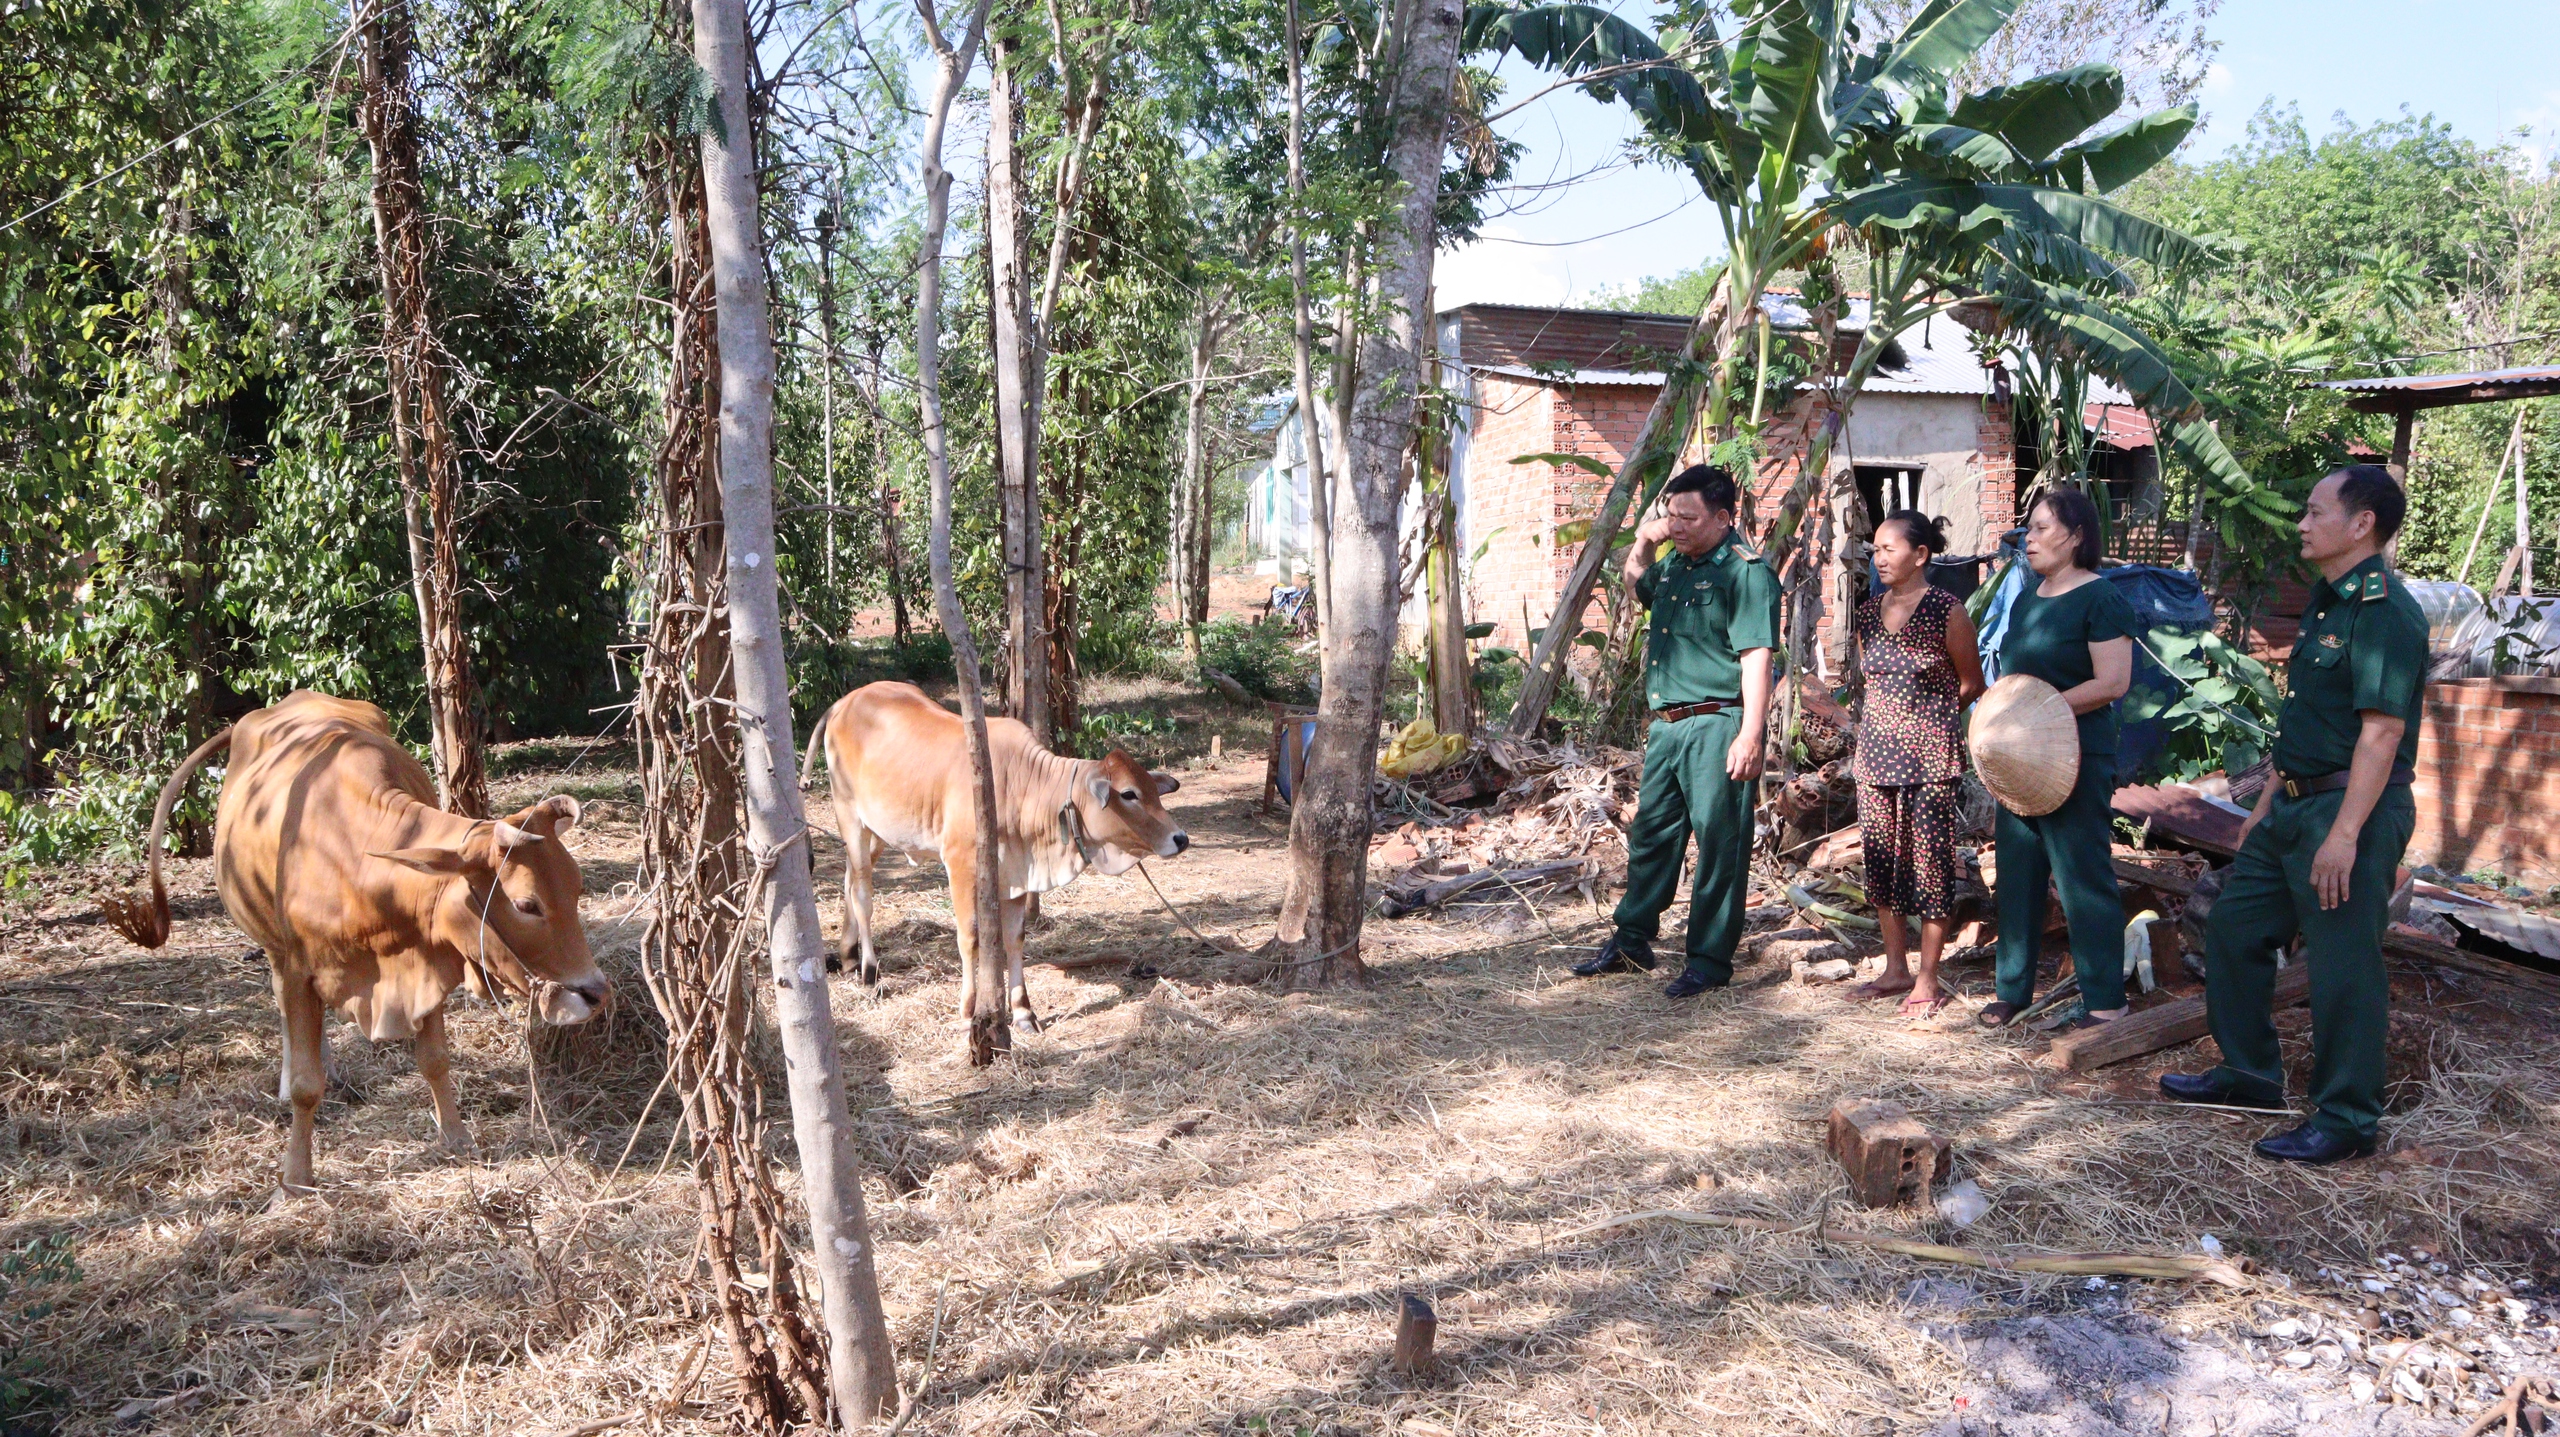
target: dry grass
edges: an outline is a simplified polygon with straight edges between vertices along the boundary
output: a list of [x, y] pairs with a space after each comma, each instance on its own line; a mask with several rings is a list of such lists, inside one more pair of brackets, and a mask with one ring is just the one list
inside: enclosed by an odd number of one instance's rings
[[[2310, 1286], [2315, 1270], [2417, 1242], [2511, 1275], [2555, 1276], [2550, 1192], [2560, 1171], [2560, 1096], [2547, 1027], [2467, 995], [2403, 984], [2389, 1142], [2422, 1160], [2278, 1171], [2247, 1154], [2265, 1121], [2136, 1105], [2156, 1065], [2062, 1083], [2031, 1065], [2032, 1043], [1947, 1022], [1922, 1028], [1786, 982], [1782, 962], [1746, 962], [1736, 989], [1672, 1009], [1652, 982], [1571, 980], [1556, 941], [1596, 934], [1591, 910], [1377, 924], [1373, 990], [1288, 996], [1216, 981], [1225, 962], [1176, 937], [1140, 882], [1090, 879], [1054, 898], [1034, 952], [1151, 964], [1173, 987], [1104, 966], [1033, 973], [1049, 1030], [993, 1071], [963, 1066], [940, 871], [885, 867], [888, 982], [876, 999], [843, 978], [835, 990], [854, 1100], [865, 1119], [880, 1273], [909, 1381], [944, 1293], [940, 1355], [916, 1430], [928, 1432], [1879, 1432], [1944, 1417], [1962, 1367], [1905, 1309], [1914, 1278], [1954, 1275], [2002, 1299], [2057, 1306], [2079, 1299], [2077, 1281], [1928, 1271], [1897, 1257], [1784, 1237], [1653, 1225], [1559, 1240], [1597, 1218], [1657, 1206], [1808, 1220], [1835, 1199], [1837, 1168], [1818, 1147], [1828, 1106], [1846, 1094], [1892, 1097], [1946, 1135], [1993, 1203], [1964, 1244], [2183, 1251], [2205, 1232]], [[72, 1232], [85, 1279], [30, 1331], [74, 1433], [106, 1430], [120, 1401], [202, 1386], [151, 1431], [541, 1433], [662, 1398], [706, 1329], [693, 1281], [694, 1212], [663, 1101], [642, 1131], [631, 1127], [656, 1080], [652, 1023], [546, 1041], [532, 1073], [517, 1019], [477, 1007], [456, 1015], [456, 1065], [480, 1160], [443, 1159], [409, 1057], [334, 1031], [346, 1095], [323, 1108], [318, 1198], [273, 1200], [281, 1132], [271, 1000], [210, 896], [203, 864], [180, 864], [178, 937], [158, 954], [124, 947], [74, 898], [8, 927], [0, 967], [0, 1245]], [[1156, 877], [1204, 930], [1258, 940], [1277, 901], [1284, 833], [1252, 815], [1259, 761], [1194, 774], [1177, 802], [1198, 844]], [[630, 829], [607, 818], [580, 839], [598, 948], [626, 962]], [[1407, 1381], [1383, 1363], [1403, 1292], [1439, 1306], [1441, 1369]], [[2247, 1298], [2127, 1285], [2132, 1301], [2202, 1326], [2242, 1314]], [[668, 1432], [726, 1431], [717, 1357]], [[1833, 1210], [1833, 1220], [1934, 1235], [1933, 1218]]]

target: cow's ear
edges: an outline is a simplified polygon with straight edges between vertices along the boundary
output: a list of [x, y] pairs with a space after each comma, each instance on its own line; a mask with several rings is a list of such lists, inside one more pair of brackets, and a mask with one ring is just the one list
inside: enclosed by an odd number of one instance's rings
[[396, 850], [372, 852], [369, 856], [384, 859], [421, 872], [441, 876], [448, 876], [462, 872], [468, 863], [460, 849], [436, 847], [414, 847]]
[[1181, 785], [1179, 779], [1169, 773], [1162, 771], [1150, 771], [1149, 776], [1153, 783], [1159, 796], [1170, 794], [1178, 791]]
[[494, 838], [500, 853], [510, 855], [520, 848], [545, 841], [544, 835], [518, 826], [512, 822], [501, 820], [494, 824]]
[[581, 817], [582, 809], [577, 799], [567, 794], [557, 794], [511, 816], [502, 827], [509, 825], [536, 838], [554, 836], [574, 826]]
[[1112, 784], [1107, 776], [1098, 771], [1088, 779], [1088, 788], [1094, 803], [1108, 806], [1113, 796]]

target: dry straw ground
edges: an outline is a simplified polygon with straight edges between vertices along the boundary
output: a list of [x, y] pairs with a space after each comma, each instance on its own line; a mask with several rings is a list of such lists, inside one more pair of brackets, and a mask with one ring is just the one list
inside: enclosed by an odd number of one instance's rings
[[[2501, 1277], [2554, 1280], [2560, 1098], [2550, 1017], [2408, 979], [2395, 1023], [2390, 1145], [2421, 1156], [2317, 1172], [2270, 1168], [2246, 1152], [2265, 1121], [2141, 1105], [2156, 1065], [2065, 1083], [2029, 1065], [2034, 1043], [1963, 1026], [1916, 1027], [1788, 982], [1783, 962], [1747, 960], [1736, 988], [1674, 1009], [1651, 981], [1571, 979], [1567, 948], [1597, 931], [1590, 910], [1376, 924], [1374, 990], [1287, 996], [1230, 981], [1232, 964], [1177, 936], [1138, 880], [1088, 879], [1053, 899], [1034, 951], [1091, 967], [1033, 970], [1049, 1030], [992, 1072], [961, 1065], [948, 913], [938, 869], [885, 868], [886, 989], [835, 986], [851, 1084], [868, 1133], [880, 1270], [906, 1380], [914, 1380], [941, 1302], [939, 1346], [918, 1432], [1876, 1433], [1966, 1429], [1962, 1343], [1912, 1299], [1949, 1270], [1806, 1239], [1652, 1224], [1568, 1237], [1601, 1218], [1664, 1205], [1944, 1236], [1936, 1219], [1833, 1207], [1837, 1167], [1818, 1147], [1829, 1105], [1849, 1094], [1895, 1098], [1947, 1136], [1992, 1203], [1963, 1244], [2181, 1252], [2209, 1233], [2311, 1292], [2318, 1274], [2416, 1244]], [[0, 931], [0, 1246], [69, 1233], [82, 1276], [27, 1333], [70, 1434], [111, 1430], [120, 1404], [168, 1398], [132, 1430], [217, 1433], [547, 1433], [667, 1397], [708, 1330], [693, 1276], [694, 1213], [664, 1105], [634, 1133], [655, 1076], [644, 992], [626, 976], [636, 938], [626, 774], [591, 758], [573, 774], [518, 769], [506, 797], [570, 788], [596, 800], [578, 840], [596, 946], [626, 972], [624, 1025], [527, 1050], [518, 1017], [470, 1006], [454, 1022], [457, 1070], [480, 1158], [445, 1159], [406, 1049], [375, 1050], [333, 1025], [340, 1085], [322, 1111], [319, 1196], [277, 1198], [276, 1024], [262, 969], [221, 914], [204, 862], [177, 865], [178, 934], [158, 953], [126, 947], [98, 923], [93, 875], [44, 875]], [[1175, 798], [1197, 846], [1156, 876], [1204, 930], [1253, 942], [1268, 933], [1284, 864], [1282, 825], [1254, 814], [1260, 763], [1232, 754]], [[1979, 1312], [2138, 1308], [2207, 1336], [2263, 1320], [2251, 1294], [1956, 1273]], [[1439, 1306], [1441, 1369], [1418, 1381], [1385, 1370], [1398, 1297], [1412, 1290]], [[728, 1431], [716, 1356], [659, 1430]]]

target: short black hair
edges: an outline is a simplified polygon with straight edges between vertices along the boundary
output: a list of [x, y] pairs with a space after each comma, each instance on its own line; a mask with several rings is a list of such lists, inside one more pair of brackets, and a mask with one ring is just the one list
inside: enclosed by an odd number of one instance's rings
[[2377, 543], [2388, 543], [2402, 527], [2406, 508], [2406, 491], [2385, 467], [2372, 464], [2354, 464], [2335, 469], [2330, 476], [2341, 479], [2339, 498], [2350, 516], [2358, 512], [2370, 513], [2374, 517], [2373, 537]]
[[2037, 506], [2044, 507], [2056, 522], [2075, 534], [2074, 563], [2076, 567], [2095, 572], [2102, 559], [2101, 535], [2102, 524], [2095, 502], [2078, 488], [2057, 486], [2046, 490], [2030, 507], [2030, 516]]
[[1877, 526], [1879, 536], [1887, 526], [1900, 529], [1906, 542], [1914, 547], [1932, 554], [1943, 554], [1950, 547], [1944, 519], [1931, 517], [1917, 510], [1904, 509], [1891, 513]]
[[1700, 463], [1685, 469], [1668, 481], [1662, 493], [1664, 502], [1676, 494], [1695, 493], [1708, 508], [1731, 514], [1737, 512], [1739, 493], [1735, 480], [1723, 467]]

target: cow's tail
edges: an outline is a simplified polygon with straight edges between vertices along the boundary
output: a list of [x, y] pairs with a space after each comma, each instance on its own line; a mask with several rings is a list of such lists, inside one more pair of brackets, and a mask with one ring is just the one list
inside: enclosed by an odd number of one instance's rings
[[162, 947], [170, 934], [171, 918], [162, 872], [162, 847], [170, 817], [190, 780], [209, 758], [230, 748], [234, 728], [227, 727], [190, 753], [167, 781], [157, 801], [148, 840], [149, 895], [110, 895], [101, 902], [108, 923], [136, 944], [148, 948]]
[[814, 786], [817, 761], [823, 752], [830, 719], [836, 705], [830, 705], [829, 709], [822, 711], [815, 720], [800, 770], [800, 782], [803, 790]]

